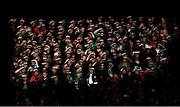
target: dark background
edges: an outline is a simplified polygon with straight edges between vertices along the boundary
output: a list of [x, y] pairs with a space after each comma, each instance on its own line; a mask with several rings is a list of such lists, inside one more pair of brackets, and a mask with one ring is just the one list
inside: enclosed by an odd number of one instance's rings
[[[13, 44], [12, 40], [13, 40], [12, 36], [9, 31], [9, 27], [8, 24], [9, 18], [13, 17], [13, 16], [17, 17], [21, 17], [21, 16], [29, 19], [34, 18], [40, 18], [41, 16], [47, 18], [79, 18], [79, 17], [83, 18], [97, 16], [102, 15], [109, 16], [107, 15], [118, 16], [123, 16], [132, 15], [145, 16], [149, 15], [150, 16], [159, 16], [176, 17], [177, 21], [178, 24], [179, 22], [180, 17], [179, 19], [178, 13], [177, 11], [179, 10], [177, 4], [179, 4], [172, 1], [167, 3], [166, 5], [161, 2], [165, 2], [161, 0], [159, 4], [155, 1], [145, 1], [147, 2], [142, 4], [140, 3], [132, 2], [133, 0], [129, 1], [123, 1], [120, 3], [112, 2], [98, 1], [100, 2], [94, 1], [87, 1], [85, 4], [82, 0], [82, 5], [80, 0], [80, 2], [73, 3], [76, 1], [70, 1], [59, 3], [48, 3], [48, 1], [46, 5], [42, 4], [46, 1], [40, 1], [40, 3], [37, 3], [37, 1], [31, 1], [31, 3], [25, 3], [21, 0], [20, 3], [22, 2], [25, 4], [19, 4], [19, 2], [14, 2], [8, 3], [3, 7], [7, 7], [4, 9], [1, 8], [0, 25], [0, 90], [0, 105], [13, 105], [13, 100], [15, 93], [13, 93], [13, 90], [9, 81], [9, 72], [11, 69], [12, 57], [14, 53], [13, 50]], [[179, 53], [180, 47], [180, 37], [178, 37], [169, 47], [169, 54], [172, 58], [171, 59], [169, 67], [169, 72], [172, 76], [172, 80], [167, 85], [171, 84], [171, 86], [177, 87], [180, 82], [180, 51]], [[7, 5], [8, 7], [5, 6]]]
[[[14, 105], [14, 102], [13, 102], [15, 94], [12, 88], [12, 84], [10, 84], [9, 79], [9, 74], [12, 63], [13, 53], [14, 55], [13, 48], [14, 48], [12, 35], [9, 30], [8, 21], [11, 16], [7, 16], [5, 17], [1, 17], [1, 23], [3, 23], [5, 25], [0, 28], [3, 32], [1, 32], [0, 40], [1, 40], [0, 44], [1, 50], [0, 56], [1, 60], [1, 69], [0, 71], [1, 81], [0, 85], [1, 89], [1, 96], [2, 100], [1, 101], [1, 105]], [[180, 77], [179, 79], [180, 73], [180, 52], [179, 53], [180, 47], [180, 37], [179, 37], [175, 39], [174, 39], [172, 43], [170, 44], [169, 45], [168, 51], [169, 55], [171, 58], [168, 71], [171, 76], [169, 77], [171, 78], [166, 81], [167, 80], [163, 80], [167, 82], [163, 82], [167, 85], [164, 87], [169, 87], [171, 90], [171, 87], [177, 87], [177, 89], [180, 89]], [[91, 16], [64, 16], [60, 18], [67, 19], [86, 18], [93, 17]], [[27, 20], [32, 20], [32, 18], [40, 18], [40, 16], [35, 16], [31, 17], [27, 16], [22, 16]], [[44, 16], [45, 19], [55, 18], [55, 19], [60, 17], [58, 16]], [[179, 21], [178, 18], [180, 17], [176, 16], [165, 16], [168, 17], [175, 17], [170, 21], [175, 21], [175, 18], [177, 22]], [[176, 91], [179, 92], [176, 94], [180, 94], [180, 91]], [[94, 17], [97, 17], [95, 14]], [[19, 16], [15, 16], [13, 17], [17, 17]]]

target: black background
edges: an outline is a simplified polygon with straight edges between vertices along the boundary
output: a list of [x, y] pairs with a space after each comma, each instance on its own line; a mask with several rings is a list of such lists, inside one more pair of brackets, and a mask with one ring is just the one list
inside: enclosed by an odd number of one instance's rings
[[[56, 0], [46, 1], [39, 1], [37, 4], [37, 0], [35, 1], [26, 1], [28, 2], [22, 1], [7, 1], [7, 3], [0, 3], [5, 7], [1, 7], [0, 26], [0, 90], [1, 88], [0, 95], [0, 105], [14, 105], [13, 100], [15, 93], [13, 93], [13, 89], [11, 89], [11, 85], [8, 78], [11, 65], [12, 61], [13, 49], [12, 35], [10, 34], [8, 24], [9, 18], [13, 17], [17, 17], [21, 16], [27, 18], [37, 18], [41, 17], [50, 18], [57, 18], [61, 17], [66, 18], [77, 18], [92, 17], [101, 15], [106, 16], [112, 15], [113, 16], [125, 16], [129, 15], [142, 16], [170, 16], [177, 17], [177, 22], [179, 22], [178, 10], [178, 3], [172, 0], [164, 4], [165, 1], [158, 1], [160, 2], [154, 1], [138, 1], [133, 0], [125, 1], [119, 1], [121, 2], [110, 0], [112, 1], [108, 1], [100, 0], [102, 1], [92, 0], [86, 1], [80, 0], [82, 1], [70, 0], [65, 2]], [[179, 83], [180, 69], [179, 70], [180, 62], [180, 41], [178, 37], [170, 47], [169, 51], [172, 58], [170, 65], [171, 70], [169, 72], [173, 74], [174, 80], [177, 84]]]

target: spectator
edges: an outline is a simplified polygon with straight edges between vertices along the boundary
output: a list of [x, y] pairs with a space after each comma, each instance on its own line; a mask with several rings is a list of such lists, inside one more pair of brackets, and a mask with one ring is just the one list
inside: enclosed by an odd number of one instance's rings
[[[130, 105], [138, 104], [136, 105], [145, 104], [143, 105], [151, 104], [156, 105], [161, 104], [158, 102], [167, 102], [167, 104], [174, 104], [172, 100], [168, 102], [167, 96], [161, 94], [159, 99], [156, 94], [157, 93], [162, 90], [158, 90], [159, 86], [155, 82], [160, 81], [167, 73], [169, 60], [167, 50], [169, 43], [173, 42], [176, 33], [178, 35], [178, 27], [174, 25], [172, 34], [169, 30], [168, 25], [168, 20], [164, 17], [162, 17], [159, 22], [156, 17], [148, 17], [147, 19], [143, 17], [137, 17], [129, 16], [125, 18], [117, 19], [109, 16], [107, 20], [104, 17], [100, 16], [96, 22], [94, 19], [70, 20], [63, 20], [57, 21], [53, 19], [48, 21], [43, 19], [31, 20], [29, 24], [27, 23], [26, 19], [22, 18], [20, 20], [12, 19], [9, 22], [12, 32], [14, 36], [15, 48], [14, 60], [11, 75], [15, 85], [16, 95], [16, 105], [69, 105], [73, 104], [78, 105]], [[174, 102], [178, 102], [177, 97], [176, 97]], [[149, 91], [152, 95], [148, 95]]]

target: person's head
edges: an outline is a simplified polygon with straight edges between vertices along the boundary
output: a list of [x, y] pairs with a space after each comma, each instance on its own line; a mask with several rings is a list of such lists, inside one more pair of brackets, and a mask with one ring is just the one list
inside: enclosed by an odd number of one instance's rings
[[102, 52], [102, 54], [100, 55], [102, 59], [106, 59], [107, 55], [107, 53], [106, 52]]
[[119, 44], [123, 44], [124, 42], [122, 38], [119, 38], [118, 40]]
[[156, 35], [155, 37], [154, 35], [152, 38], [153, 41], [156, 41], [157, 39]]
[[148, 67], [151, 67], [149, 68], [153, 67], [154, 62], [153, 61], [149, 61], [148, 63]]
[[57, 82], [58, 80], [58, 76], [55, 76], [51, 77], [53, 80]]
[[49, 63], [46, 62], [44, 66], [45, 68], [49, 68]]
[[128, 75], [129, 77], [133, 74], [132, 73], [131, 71], [128, 71]]
[[100, 33], [100, 37], [104, 37], [104, 33], [102, 33], [104, 32]]
[[88, 36], [84, 38], [84, 39], [87, 43], [90, 39]]
[[135, 59], [139, 58], [140, 51], [134, 51], [134, 57]]
[[76, 75], [79, 79], [82, 75], [82, 72], [81, 71], [77, 71], [79, 72], [76, 72]]
[[53, 66], [52, 69], [51, 69], [54, 74], [57, 72], [57, 66]]
[[92, 67], [89, 68], [89, 72], [90, 74], [94, 73], [94, 70], [96, 70]]
[[170, 42], [172, 41], [172, 36], [169, 35], [166, 37], [169, 43]]
[[148, 61], [152, 61], [152, 58], [151, 57], [147, 57], [146, 60]]
[[112, 59], [108, 59], [108, 65], [111, 66], [113, 65]]
[[27, 81], [27, 75], [22, 75], [23, 81]]
[[73, 53], [71, 57], [73, 61], [74, 59], [75, 61], [75, 57], [76, 57]]
[[25, 21], [22, 17], [20, 20], [20, 25], [24, 25]]
[[72, 63], [72, 59], [69, 59], [67, 62], [68, 65], [71, 65]]
[[16, 62], [13, 63], [15, 69], [18, 68], [18, 63]]
[[120, 69], [120, 71], [123, 73], [121, 74], [126, 74], [127, 72], [127, 68], [124, 66], [123, 65]]
[[166, 23], [166, 19], [163, 17], [162, 16], [161, 21], [162, 23]]
[[[22, 69], [22, 73], [25, 74], [27, 70], [27, 66], [26, 64], [26, 67], [25, 67]], [[24, 65], [24, 66], [25, 66], [25, 65]]]
[[160, 43], [158, 43], [157, 47], [159, 50], [162, 46]]
[[146, 48], [148, 55], [151, 51], [151, 48]]
[[96, 59], [92, 57], [88, 60], [92, 63], [93, 63], [97, 60]]
[[104, 40], [102, 39], [100, 39], [100, 44], [101, 46], [104, 45]]
[[129, 42], [130, 46], [134, 45], [133, 44], [133, 41], [131, 39]]
[[107, 35], [108, 37], [112, 37], [112, 32], [110, 30]]
[[82, 58], [83, 61], [87, 60], [86, 59], [86, 55], [83, 55]]
[[35, 21], [31, 21], [30, 23], [32, 28], [34, 28], [36, 26], [36, 22]]
[[90, 44], [88, 45], [92, 46], [93, 45], [93, 41], [91, 40], [87, 42]]
[[24, 60], [26, 63], [29, 59], [29, 57], [27, 56], [26, 57], [25, 55]]
[[167, 64], [168, 62], [168, 61], [167, 57], [163, 57], [165, 58], [161, 58], [160, 62], [163, 64]]
[[100, 66], [100, 70], [104, 70], [105, 67], [103, 63], [101, 63]]
[[77, 49], [81, 49], [82, 47], [82, 46], [79, 42], [76, 46]]
[[40, 105], [45, 105], [45, 102], [43, 98], [41, 98], [40, 103]]
[[50, 26], [55, 26], [55, 21], [53, 20], [52, 19], [49, 23]]
[[83, 39], [82, 36], [78, 36], [77, 39], [78, 42], [82, 42]]
[[99, 49], [101, 48], [100, 42], [96, 43], [96, 48]]
[[117, 53], [115, 51], [113, 54], [113, 59], [116, 59], [117, 57]]
[[37, 76], [39, 75], [39, 70], [38, 69], [34, 69], [34, 75]]
[[31, 64], [34, 65], [36, 64], [36, 61], [35, 60], [31, 60]]
[[44, 71], [42, 76], [45, 78], [47, 77], [47, 73], [45, 72]]
[[66, 54], [67, 58], [70, 58], [71, 57], [71, 53], [67, 52]]
[[123, 60], [124, 62], [128, 62], [128, 56], [126, 54], [124, 57], [123, 55]]
[[142, 38], [142, 42], [146, 42], [148, 40], [146, 39], [148, 38], [144, 37]]
[[32, 41], [32, 45], [35, 46], [36, 46], [37, 42], [36, 41]]
[[70, 35], [73, 34], [73, 29], [69, 29], [68, 32]]
[[148, 66], [147, 68], [146, 66], [145, 71], [147, 73], [151, 72], [151, 70]]

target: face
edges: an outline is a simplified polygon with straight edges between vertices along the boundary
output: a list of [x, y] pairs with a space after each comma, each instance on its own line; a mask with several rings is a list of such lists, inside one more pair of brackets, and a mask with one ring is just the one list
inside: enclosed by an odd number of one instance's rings
[[56, 73], [57, 72], [56, 68], [53, 67], [52, 70], [53, 73]]
[[144, 39], [141, 41], [146, 42], [146, 38], [142, 38]]
[[104, 45], [104, 41], [101, 41], [100, 44], [103, 45]]
[[67, 56], [68, 59], [70, 56], [70, 54], [69, 53], [66, 54]]
[[47, 77], [47, 73], [45, 72], [43, 72], [43, 77]]
[[162, 61], [163, 64], [167, 64], [168, 62], [168, 60], [166, 60]]
[[147, 53], [150, 53], [152, 51], [149, 49], [147, 49]]
[[49, 64], [47, 62], [45, 65], [45, 68], [48, 68], [49, 66]]
[[89, 45], [92, 46], [93, 44], [93, 42], [90, 42]]
[[117, 54], [115, 52], [113, 55], [114, 60], [115, 59], [117, 58]]
[[87, 60], [86, 59], [86, 56], [85, 55], [82, 57], [83, 61]]
[[98, 43], [96, 46], [97, 49], [100, 49], [100, 45]]
[[27, 81], [27, 77], [23, 77], [23, 80], [26, 81]]
[[66, 63], [69, 65], [71, 65], [71, 60], [70, 60]]
[[162, 47], [159, 45], [156, 47], [159, 49]]
[[72, 34], [73, 32], [73, 30], [70, 30], [69, 33]]
[[165, 18], [161, 18], [161, 22], [163, 23], [167, 23], [166, 22]]
[[114, 63], [111, 62], [109, 62], [109, 66], [110, 66]]
[[124, 38], [124, 42], [127, 42], [128, 41], [127, 37], [125, 40]]
[[157, 38], [155, 36], [154, 35], [152, 39], [153, 39], [154, 42]]
[[71, 69], [70, 68], [68, 65], [66, 68], [67, 71]]
[[18, 63], [14, 62], [14, 67], [17, 68], [18, 67]]
[[127, 62], [127, 58], [123, 58], [123, 61], [126, 62]]
[[38, 71], [35, 71], [34, 75], [36, 76], [40, 73]]
[[130, 72], [128, 72], [128, 76], [131, 76], [132, 73]]
[[22, 71], [22, 73], [25, 73], [26, 71], [25, 67]]
[[78, 73], [76, 73], [76, 75], [78, 78], [81, 77], [82, 73], [80, 72]]
[[104, 37], [104, 33], [100, 33], [100, 37]]
[[120, 40], [120, 44], [123, 44], [123, 40]]
[[132, 40], [131, 42], [130, 40], [129, 42], [132, 47], [133, 43]]
[[31, 72], [33, 71], [33, 68], [31, 67], [28, 68], [30, 73]]
[[139, 54], [135, 54], [135, 58], [139, 58]]
[[54, 80], [57, 81], [58, 79], [58, 77], [55, 77]]
[[103, 71], [104, 67], [104, 64], [101, 64], [100, 66], [100, 70], [101, 68]]
[[89, 72], [92, 73], [95, 71], [91, 69], [90, 68]]
[[103, 55], [103, 59], [105, 59], [107, 55], [105, 55], [107, 54]]

